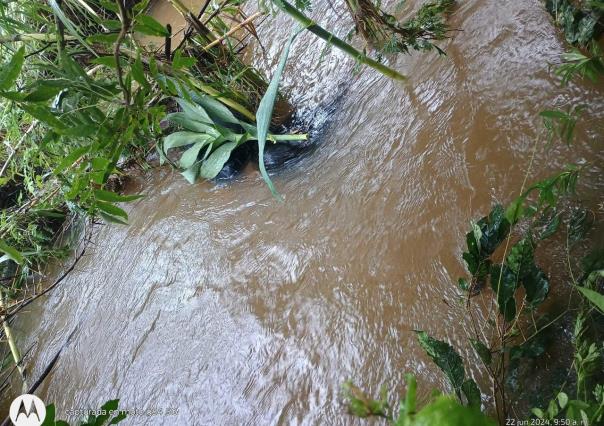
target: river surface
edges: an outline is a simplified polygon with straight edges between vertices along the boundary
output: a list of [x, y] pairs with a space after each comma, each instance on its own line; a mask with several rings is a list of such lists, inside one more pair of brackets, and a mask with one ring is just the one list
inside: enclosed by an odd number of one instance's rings
[[[281, 204], [272, 197], [254, 166], [229, 183], [189, 183], [168, 168], [154, 169], [137, 178], [130, 190], [145, 193], [145, 198], [127, 205], [131, 225], [98, 227], [94, 245], [67, 280], [14, 324], [23, 349], [36, 342], [29, 368], [33, 377], [38, 376], [74, 329], [79, 328], [38, 394], [61, 410], [97, 408], [108, 399], [119, 398], [123, 408], [176, 408], [178, 413], [170, 417], [129, 417], [125, 425], [351, 424], [342, 402], [339, 387], [348, 378], [375, 394], [383, 382], [396, 392], [404, 391], [404, 373], [416, 373], [422, 399], [434, 388], [446, 388], [445, 378], [419, 349], [413, 329], [422, 329], [453, 343], [464, 354], [471, 354], [464, 343], [467, 327], [462, 310], [448, 308], [457, 304], [456, 280], [465, 273], [460, 260], [470, 222], [487, 213], [494, 202], [508, 203], [519, 192], [534, 149], [535, 155], [529, 181], [547, 176], [573, 160], [588, 163], [578, 196], [597, 211], [604, 188], [601, 122], [604, 115], [603, 88], [584, 81], [563, 88], [551, 69], [567, 46], [539, 0], [462, 0], [448, 21], [457, 31], [443, 44], [447, 57], [431, 53], [393, 56], [389, 64], [410, 77], [408, 84], [396, 83], [367, 68], [356, 69], [353, 60], [306, 32], [296, 40], [281, 86], [305, 119], [314, 121], [313, 140], [318, 148], [272, 177], [285, 202]], [[588, 105], [572, 148], [557, 142], [547, 151], [539, 110], [568, 107], [579, 101]], [[265, 20], [257, 29], [265, 51], [255, 44], [248, 54], [254, 64], [271, 76], [294, 22], [280, 13]], [[314, 1], [311, 17], [344, 38], [353, 26], [343, 2]], [[541, 265], [549, 274], [561, 269], [562, 259], [551, 258]], [[159, 20], [170, 21], [172, 12], [155, 13]], [[410, 1], [406, 7], [417, 8], [418, 2]], [[383, 6], [393, 12], [394, 1]], [[565, 293], [555, 289], [551, 297]]]

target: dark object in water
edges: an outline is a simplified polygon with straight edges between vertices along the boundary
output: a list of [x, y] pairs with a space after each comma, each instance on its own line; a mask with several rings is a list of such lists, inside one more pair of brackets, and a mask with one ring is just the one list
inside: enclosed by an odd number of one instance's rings
[[[265, 147], [264, 158], [265, 167], [269, 170], [277, 170], [288, 165], [301, 158], [304, 153], [310, 151], [313, 145], [307, 141], [301, 142], [280, 142], [276, 143], [268, 142]], [[256, 141], [250, 141], [236, 148], [231, 154], [229, 159], [215, 179], [218, 180], [229, 180], [240, 174], [250, 160], [258, 164], [258, 149]]]
[[[264, 159], [264, 164], [267, 170], [277, 170], [302, 158], [304, 153], [308, 152], [315, 146], [308, 141], [282, 142], [273, 143], [269, 141], [265, 144]], [[258, 163], [258, 148], [256, 143], [253, 148], [253, 158], [256, 163]]]
[[253, 153], [251, 148], [252, 142], [242, 144], [234, 150], [232, 152], [229, 159], [225, 164], [222, 169], [216, 177], [215, 180], [229, 180], [240, 174], [250, 159]]

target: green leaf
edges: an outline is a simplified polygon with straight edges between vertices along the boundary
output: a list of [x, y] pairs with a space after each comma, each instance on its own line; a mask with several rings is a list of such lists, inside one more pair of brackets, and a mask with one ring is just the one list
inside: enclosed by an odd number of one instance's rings
[[195, 143], [192, 147], [188, 148], [182, 155], [179, 161], [179, 166], [184, 169], [191, 167], [196, 161], [200, 150], [210, 141], [199, 142]]
[[579, 241], [585, 237], [592, 226], [593, 225], [592, 216], [588, 210], [584, 208], [574, 208], [569, 221], [568, 228], [568, 233], [569, 243], [573, 244]]
[[163, 147], [164, 152], [166, 152], [170, 149], [193, 144], [200, 142], [205, 142], [209, 141], [213, 139], [213, 137], [209, 135], [193, 132], [184, 132], [176, 132], [171, 134], [164, 138]]
[[175, 98], [176, 101], [183, 111], [186, 117], [190, 120], [201, 122], [207, 124], [213, 124], [213, 122], [205, 110], [199, 105], [190, 102], [184, 99], [180, 98]]
[[549, 281], [545, 273], [541, 269], [534, 265], [532, 266], [522, 279], [522, 284], [525, 289], [525, 298], [531, 308], [535, 308], [545, 300], [549, 292]]
[[348, 401], [348, 409], [350, 413], [358, 417], [365, 418], [371, 416], [387, 416], [390, 409], [389, 405], [387, 401], [386, 389], [382, 388], [380, 400], [376, 400], [368, 396], [360, 389], [355, 386], [351, 381], [347, 381], [343, 386], [344, 395]]
[[135, 18], [136, 22], [134, 26], [134, 30], [144, 34], [153, 36], [166, 37], [170, 36], [170, 34], [166, 27], [160, 23], [152, 17], [147, 15], [140, 15]]
[[491, 275], [490, 280], [492, 289], [497, 294], [497, 301], [500, 312], [508, 322], [513, 320], [516, 313], [514, 296], [518, 282], [517, 275], [506, 265], [500, 265], [496, 264], [491, 267]]
[[557, 395], [557, 399], [561, 409], [564, 409], [568, 403], [569, 399], [567, 394], [563, 392], [561, 392]]
[[137, 195], [121, 195], [110, 191], [98, 189], [94, 191], [95, 198], [100, 201], [113, 202], [127, 202], [136, 200], [141, 198], [145, 196], [139, 194]]
[[576, 287], [582, 294], [586, 298], [604, 314], [604, 295], [590, 289], [583, 287], [578, 286]]
[[206, 179], [214, 179], [222, 169], [224, 165], [228, 160], [233, 149], [237, 148], [237, 143], [233, 142], [229, 142], [222, 145], [215, 150], [202, 164], [199, 170], [199, 176]]
[[179, 49], [174, 52], [174, 56], [172, 60], [172, 65], [173, 69], [177, 70], [183, 68], [190, 68], [196, 63], [196, 59], [193, 57], [183, 57], [181, 49]]
[[54, 404], [50, 404], [46, 406], [46, 415], [43, 422], [40, 426], [54, 426], [56, 425], [55, 420], [56, 413], [56, 409]]
[[461, 389], [465, 396], [468, 402], [468, 406], [474, 407], [481, 408], [481, 393], [477, 385], [474, 380], [468, 378], [462, 385]]
[[404, 426], [496, 426], [496, 422], [489, 418], [474, 407], [465, 407], [461, 405], [453, 398], [449, 396], [439, 396], [437, 399], [423, 407], [414, 417], [411, 423], [408, 423]]
[[48, 3], [51, 8], [53, 12], [57, 17], [63, 24], [69, 33], [75, 37], [84, 47], [92, 53], [95, 57], [98, 56], [92, 47], [91, 47], [77, 30], [75, 24], [66, 16], [56, 0], [48, 0]]
[[126, 212], [122, 209], [108, 202], [101, 201], [97, 201], [96, 206], [103, 212], [109, 215], [116, 217], [122, 218], [127, 221], [128, 216]]
[[506, 260], [506, 264], [518, 277], [522, 278], [534, 265], [534, 252], [532, 239], [529, 237], [525, 237], [518, 242], [511, 248]]
[[22, 265], [23, 264], [25, 260], [23, 256], [19, 251], [12, 247], [8, 245], [5, 241], [0, 239], [0, 251], [2, 251], [8, 258], [12, 260], [16, 263], [20, 265]]
[[22, 45], [12, 57], [8, 64], [5, 64], [0, 71], [0, 90], [7, 90], [13, 86], [15, 82], [21, 71], [24, 61], [24, 55], [25, 49]]
[[[92, 63], [106, 66], [110, 68], [115, 69], [117, 68], [115, 58], [112, 54], [108, 56], [103, 56], [95, 58], [90, 61]], [[123, 68], [127, 65], [127, 61], [123, 58], [120, 58], [120, 66], [121, 64]]]
[[425, 331], [416, 331], [419, 342], [422, 347], [439, 368], [444, 372], [455, 391], [458, 395], [464, 382], [465, 375], [465, 371], [462, 360], [458, 353], [447, 343], [430, 337]]
[[200, 161], [195, 163], [181, 173], [184, 178], [191, 184], [195, 183], [197, 179], [199, 173], [199, 169], [202, 162], [203, 161]]
[[191, 97], [193, 101], [202, 106], [214, 122], [220, 122], [224, 124], [230, 124], [241, 125], [240, 121], [235, 117], [227, 107], [215, 99], [207, 95], [199, 95], [195, 93], [191, 93]]
[[270, 125], [275, 102], [278, 94], [278, 87], [289, 53], [292, 42], [301, 30], [297, 30], [291, 34], [288, 41], [285, 46], [275, 73], [272, 78], [265, 94], [261, 100], [256, 114], [258, 147], [259, 153], [259, 166], [261, 174], [271, 192], [280, 202], [284, 200], [276, 190], [266, 170], [264, 163], [264, 151]]
[[68, 154], [54, 170], [54, 174], [58, 175], [63, 171], [70, 167], [80, 158], [84, 155], [90, 150], [90, 146], [83, 146], [75, 149]]
[[478, 340], [470, 339], [470, 343], [482, 361], [486, 366], [490, 365], [492, 361], [492, 355], [490, 350], [485, 344]]
[[50, 84], [46, 81], [40, 80], [31, 85], [27, 90], [27, 93], [23, 99], [24, 101], [29, 102], [43, 102], [48, 100], [54, 97], [61, 92], [65, 88], [58, 85]]
[[180, 126], [187, 130], [202, 133], [207, 133], [217, 137], [220, 135], [210, 124], [206, 123], [196, 120], [192, 119], [183, 112], [177, 112], [166, 115], [166, 119], [170, 122]]
[[61, 130], [66, 128], [66, 125], [57, 118], [47, 106], [39, 104], [33, 104], [21, 104], [21, 108], [29, 114], [40, 121], [56, 129]]
[[90, 160], [91, 165], [93, 170], [96, 171], [106, 171], [111, 162], [107, 159], [102, 157], [95, 157]]
[[150, 87], [150, 85], [145, 77], [143, 65], [139, 53], [134, 63], [132, 64], [131, 68], [131, 72], [133, 80], [137, 82], [141, 85], [148, 90]]

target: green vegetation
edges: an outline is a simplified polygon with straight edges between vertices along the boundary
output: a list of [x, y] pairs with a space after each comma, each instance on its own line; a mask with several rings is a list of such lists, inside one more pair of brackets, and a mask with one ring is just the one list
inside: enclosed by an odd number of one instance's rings
[[447, 36], [448, 28], [444, 21], [445, 14], [450, 11], [455, 4], [455, 0], [439, 0], [435, 2], [424, 4], [412, 18], [401, 24], [398, 23], [395, 17], [380, 10], [369, 0], [346, 0], [346, 4], [355, 22], [355, 30], [370, 44], [379, 51], [386, 53], [409, 53], [409, 49], [420, 50], [429, 50], [436, 49], [440, 54], [445, 53], [432, 42], [442, 40]]
[[[602, 333], [604, 320], [604, 251], [596, 246], [586, 255], [582, 255], [578, 242], [592, 242], [593, 214], [573, 198], [582, 167], [570, 165], [556, 175], [520, 189], [520, 194], [506, 207], [496, 204], [488, 215], [473, 223], [466, 237], [466, 248], [463, 259], [470, 276], [458, 279], [458, 287], [463, 292], [459, 307], [472, 325], [467, 341], [481, 363], [477, 367], [490, 377], [491, 389], [479, 389], [474, 380], [465, 378], [464, 360], [450, 344], [432, 337], [423, 331], [417, 331], [419, 342], [430, 358], [443, 372], [457, 401], [439, 405], [430, 402], [426, 407], [439, 413], [438, 425], [475, 424], [475, 413], [468, 411], [461, 413], [459, 407], [479, 409], [482, 404], [482, 393], [491, 394], [498, 424], [506, 424], [507, 419], [539, 419], [551, 422], [535, 424], [569, 424], [596, 425], [604, 423], [604, 378], [601, 366], [604, 361], [604, 337]], [[601, 9], [597, 2], [590, 3], [592, 12], [580, 14], [565, 0], [558, 2], [548, 2], [548, 8], [561, 14], [555, 18], [563, 27], [568, 41], [582, 48], [562, 56], [564, 61], [555, 71], [566, 85], [571, 78], [587, 77], [593, 81], [604, 74], [601, 55], [594, 39]], [[565, 379], [556, 390], [547, 383], [539, 384], [538, 394], [530, 396], [522, 391], [527, 385], [525, 376], [548, 350], [554, 325], [563, 321], [574, 323], [571, 341], [573, 354]], [[554, 318], [538, 309], [546, 299], [553, 284], [535, 259], [537, 251], [547, 245], [556, 247], [566, 256], [569, 300], [566, 308]], [[546, 148], [559, 141], [570, 145], [582, 108], [576, 104], [570, 111], [543, 111], [541, 115], [548, 134]], [[409, 424], [391, 414], [385, 391], [378, 401], [348, 391], [349, 407], [352, 414], [362, 417], [380, 416], [397, 425]], [[543, 407], [534, 407], [528, 412], [518, 413], [512, 405], [534, 397], [543, 400]], [[414, 382], [408, 385], [407, 395], [416, 393]], [[489, 306], [485, 319], [481, 314], [481, 307]], [[529, 178], [534, 152], [524, 182]], [[475, 297], [482, 299], [480, 305], [473, 302]], [[405, 404], [401, 403], [401, 413], [405, 413]], [[474, 360], [466, 359], [468, 365]]]
[[[142, 195], [124, 195], [120, 191], [132, 170], [153, 167], [147, 160], [159, 152], [160, 163], [178, 168], [189, 182], [215, 178], [238, 147], [245, 143], [258, 143], [259, 171], [276, 198], [282, 200], [264, 168], [265, 143], [306, 140], [305, 134], [276, 134], [292, 113], [292, 108], [277, 89], [295, 33], [283, 50], [281, 61], [270, 82], [241, 60], [242, 33], [257, 38], [254, 22], [263, 12], [247, 17], [242, 10], [240, 0], [207, 3], [195, 14], [179, 0], [168, 0], [189, 24], [175, 45], [171, 27], [163, 25], [147, 14], [151, 1], [101, 0], [50, 0], [46, 2], [0, 2], [0, 48], [4, 60], [0, 67], [0, 157], [2, 164], [0, 171], [0, 280], [0, 317], [8, 346], [2, 355], [4, 372], [9, 377], [15, 364], [25, 387], [28, 380], [22, 354], [15, 342], [9, 320], [34, 300], [59, 284], [82, 256], [93, 225], [100, 219], [108, 223], [127, 224], [128, 215], [122, 204], [138, 200]], [[364, 63], [390, 77], [401, 80], [405, 77], [317, 26], [293, 6], [282, 0], [275, 0], [275, 5], [301, 22], [303, 27], [354, 56], [359, 63]], [[429, 5], [407, 26], [417, 41], [410, 41], [410, 47], [420, 47], [423, 29], [446, 28]], [[52, 284], [43, 288], [41, 284], [47, 262], [56, 259], [66, 261], [75, 248], [76, 255], [64, 273]], [[148, 40], [163, 41], [158, 48]]]
[[[76, 252], [75, 263], [81, 256], [95, 220], [127, 225], [128, 215], [121, 204], [138, 200], [142, 195], [122, 195], [121, 185], [133, 168], [148, 168], [150, 155], [159, 153], [160, 163], [178, 168], [189, 182], [215, 179], [236, 149], [244, 143], [257, 143], [260, 174], [275, 197], [282, 200], [266, 172], [263, 155], [266, 143], [306, 140], [305, 134], [276, 134], [291, 113], [291, 107], [277, 89], [297, 30], [284, 47], [279, 64], [270, 82], [240, 59], [241, 41], [233, 36], [240, 30], [257, 37], [252, 20], [263, 13], [245, 17], [239, 0], [206, 3], [200, 13], [193, 13], [177, 0], [169, 0], [189, 24], [180, 44], [172, 47], [172, 31], [147, 14], [150, 1], [100, 0], [49, 0], [45, 2], [0, 2], [0, 49], [5, 59], [0, 68], [0, 160], [0, 253], [0, 316], [6, 347], [1, 355], [3, 391], [13, 371], [19, 372], [25, 389], [28, 378], [9, 320], [29, 303], [58, 284], [73, 267], [44, 289], [39, 284], [46, 264], [53, 259], [67, 259], [74, 246], [84, 247]], [[417, 329], [418, 342], [447, 378], [450, 395], [435, 394], [421, 409], [417, 409], [415, 377], [407, 376], [407, 393], [397, 406], [391, 404], [385, 391], [377, 401], [366, 396], [349, 382], [346, 387], [351, 412], [359, 417], [378, 416], [395, 425], [483, 425], [496, 423], [481, 412], [483, 392], [492, 394], [497, 423], [509, 418], [525, 367], [546, 353], [549, 333], [555, 323], [572, 317], [574, 353], [568, 376], [557, 392], [548, 395], [543, 405], [523, 414], [542, 419], [566, 419], [597, 425], [604, 418], [604, 380], [601, 376], [604, 261], [600, 250], [581, 257], [576, 243], [590, 240], [591, 214], [572, 198], [582, 167], [571, 165], [555, 175], [524, 188], [508, 206], [497, 205], [468, 230], [463, 258], [470, 276], [459, 279], [461, 306], [474, 328], [468, 339], [491, 382], [490, 389], [480, 389], [454, 347]], [[406, 77], [381, 62], [382, 54], [434, 50], [443, 53], [434, 43], [447, 37], [446, 15], [455, 6], [453, 0], [440, 0], [423, 5], [413, 17], [401, 23], [368, 0], [346, 0], [357, 31], [377, 52], [375, 59], [320, 26], [303, 14], [311, 2], [275, 0], [271, 3], [309, 31], [362, 63], [393, 79], [403, 81]], [[600, 30], [602, 2], [547, 1], [547, 7], [575, 49], [565, 54], [555, 71], [565, 85], [574, 78], [599, 79], [604, 73], [604, 58], [595, 40]], [[554, 284], [536, 260], [536, 252], [547, 244], [559, 244], [562, 239], [570, 278], [568, 309], [552, 319], [540, 310]], [[549, 146], [560, 141], [570, 146], [583, 107], [576, 105], [566, 111], [542, 111]], [[474, 298], [488, 298], [492, 306], [485, 321], [479, 321]], [[124, 418], [100, 415], [83, 424], [115, 424]], [[165, 40], [160, 49], [154, 50], [141, 41], [148, 36]], [[74, 229], [81, 242], [70, 245], [65, 236]], [[49, 406], [48, 424], [67, 424], [55, 419], [54, 408]], [[103, 409], [117, 410], [117, 401], [109, 401]], [[240, 24], [231, 29], [229, 17]]]

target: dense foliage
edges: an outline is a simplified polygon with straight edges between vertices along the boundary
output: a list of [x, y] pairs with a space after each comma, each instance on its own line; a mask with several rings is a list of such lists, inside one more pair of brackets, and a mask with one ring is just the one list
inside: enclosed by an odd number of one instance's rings
[[[419, 343], [448, 379], [450, 390], [458, 399], [457, 405], [433, 407], [433, 402], [426, 405], [440, 412], [439, 425], [455, 424], [458, 404], [479, 408], [483, 402], [482, 392], [493, 396], [498, 424], [505, 424], [508, 419], [522, 420], [529, 417], [543, 424], [596, 425], [604, 423], [604, 337], [602, 333], [604, 321], [604, 249], [595, 246], [586, 256], [578, 247], [580, 242], [591, 243], [594, 239], [591, 233], [594, 215], [574, 198], [575, 188], [583, 167], [569, 164], [564, 171], [520, 190], [520, 194], [505, 207], [496, 204], [488, 215], [475, 222], [467, 234], [463, 260], [470, 276], [459, 279], [458, 286], [462, 293], [463, 309], [471, 324], [468, 341], [482, 364], [476, 367], [487, 373], [491, 380], [491, 389], [481, 389], [470, 379], [465, 379], [464, 360], [449, 343], [433, 338], [423, 331], [417, 331]], [[571, 78], [586, 78], [594, 80], [604, 75], [601, 55], [594, 37], [598, 34], [601, 5], [597, 2], [590, 2], [590, 8], [580, 11], [568, 1], [547, 1], [547, 6], [563, 29], [568, 41], [577, 47], [562, 56], [563, 62], [555, 71], [566, 85]], [[518, 413], [511, 408], [520, 399], [529, 397], [521, 391], [526, 385], [528, 365], [538, 365], [542, 356], [550, 350], [553, 326], [563, 321], [573, 324], [570, 342], [574, 351], [570, 365], [564, 365], [566, 378], [555, 391], [545, 382], [539, 384], [537, 398], [544, 400], [545, 406], [532, 408], [528, 413]], [[569, 293], [568, 307], [553, 319], [540, 308], [554, 284], [535, 260], [537, 250], [549, 244], [564, 253], [570, 282], [556, 282]], [[558, 141], [570, 145], [583, 107], [576, 105], [568, 111], [543, 111], [541, 115], [548, 134], [547, 150]], [[399, 419], [385, 412], [389, 407], [385, 394], [378, 402], [367, 397], [347, 392], [351, 413], [363, 417], [373, 415], [387, 418], [393, 424], [401, 424]], [[472, 424], [475, 420], [474, 415], [467, 412], [461, 424]], [[484, 319], [481, 315], [481, 306], [491, 306]], [[473, 304], [474, 298], [483, 299], [481, 304]], [[415, 385], [408, 385], [408, 392], [414, 392]]]

